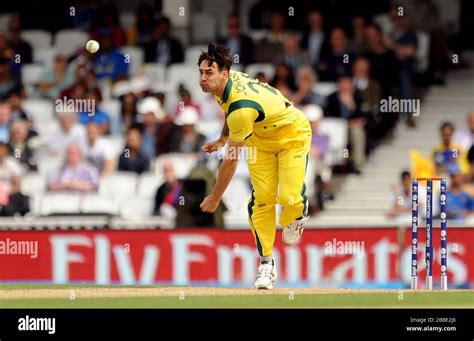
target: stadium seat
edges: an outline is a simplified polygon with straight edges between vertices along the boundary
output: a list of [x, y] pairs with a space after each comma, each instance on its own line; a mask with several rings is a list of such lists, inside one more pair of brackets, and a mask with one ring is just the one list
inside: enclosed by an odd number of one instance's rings
[[46, 69], [50, 69], [53, 67], [54, 57], [55, 57], [57, 53], [55, 49], [51, 48], [39, 48], [34, 51], [33, 59], [34, 63], [42, 65]]
[[81, 48], [85, 48], [86, 43], [89, 38], [89, 34], [87, 32], [80, 30], [68, 29], [64, 29], [58, 31], [55, 36], [55, 43], [54, 48], [59, 52], [69, 56], [70, 55], [76, 52], [77, 49]]
[[327, 161], [330, 165], [334, 165], [339, 163], [344, 160], [342, 150], [347, 147], [348, 139], [348, 129], [347, 120], [340, 118], [324, 118], [321, 120], [320, 127], [321, 131], [329, 135], [330, 143], [329, 141], [330, 150], [327, 154]]
[[48, 154], [48, 156], [46, 157], [37, 157], [38, 161], [37, 163], [38, 165], [38, 172], [44, 175], [49, 175], [53, 172], [57, 171], [62, 164], [63, 164], [64, 160], [62, 157], [55, 157]]
[[195, 127], [196, 131], [206, 136], [207, 137], [209, 137], [213, 135], [222, 130], [223, 125], [223, 121], [216, 119], [218, 120], [202, 120], [198, 121]]
[[120, 135], [121, 133], [120, 129], [121, 125], [121, 101], [114, 99], [109, 99], [101, 102], [99, 108], [104, 111], [108, 114], [110, 119], [110, 123], [111, 135]]
[[81, 202], [80, 208], [82, 213], [87, 214], [98, 214], [117, 215], [119, 212], [119, 205], [115, 199], [95, 194], [90, 194], [85, 196], [84, 196]]
[[38, 127], [41, 125], [52, 123], [50, 122], [54, 120], [54, 116], [55, 110], [54, 103], [52, 100], [44, 99], [37, 99], [31, 98], [33, 99], [25, 99], [22, 103], [22, 108], [29, 114], [32, 119], [34, 124]]
[[323, 96], [327, 96], [331, 94], [336, 91], [337, 91], [337, 83], [335, 82], [317, 82], [317, 84], [313, 87], [313, 91]]
[[120, 214], [122, 218], [130, 219], [134, 219], [152, 216], [154, 207], [154, 199], [150, 198], [136, 197], [129, 197], [122, 201], [120, 205]]
[[137, 183], [137, 174], [130, 172], [115, 172], [106, 177], [101, 179], [99, 189], [99, 194], [106, 197], [120, 199], [126, 197], [132, 196], [135, 194]]
[[252, 39], [254, 43], [257, 43], [266, 37], [268, 31], [263, 29], [261, 30], [250, 30], [249, 34]]
[[194, 102], [198, 102], [205, 96], [198, 84], [199, 80], [199, 70], [196, 64], [193, 65], [182, 63], [178, 64], [172, 64], [168, 69], [168, 75], [167, 79], [172, 91], [177, 92], [179, 84], [183, 84], [191, 93]]
[[164, 182], [163, 173], [153, 173], [145, 173], [140, 175], [138, 180], [138, 184], [137, 195], [143, 198], [154, 198], [156, 194], [158, 187]]
[[196, 46], [191, 46], [186, 49], [185, 54], [185, 63], [188, 64], [192, 65], [196, 65], [202, 52], [207, 50], [207, 47], [204, 45], [194, 45]]
[[13, 14], [15, 13], [3, 13], [1, 14], [0, 15], [0, 32], [7, 32], [8, 30], [8, 24], [10, 20], [11, 16], [15, 15]]
[[39, 195], [43, 194], [46, 190], [46, 178], [44, 174], [33, 172], [25, 174], [22, 178], [22, 182], [21, 189], [24, 194], [30, 196]]
[[51, 192], [44, 195], [41, 200], [40, 207], [40, 215], [45, 216], [55, 214], [78, 214], [80, 211], [80, 196], [76, 194], [58, 193], [53, 193]]
[[120, 135], [114, 135], [109, 137], [108, 139], [110, 142], [111, 147], [112, 145], [113, 152], [116, 158], [117, 159], [118, 159], [120, 154], [123, 152], [125, 145], [125, 138], [124, 136], [119, 134]]
[[211, 15], [207, 13], [193, 13], [191, 20], [191, 27], [192, 41], [195, 43], [202, 43], [211, 41], [215, 40], [216, 34], [217, 20]]
[[[142, 66], [144, 62], [144, 53], [143, 48], [139, 47], [127, 46], [125, 46], [120, 48], [120, 52], [125, 55], [126, 61], [128, 60], [130, 64], [129, 67], [129, 76], [133, 76], [138, 74], [141, 70]], [[129, 57], [129, 61], [128, 59], [127, 57]]]
[[[226, 206], [228, 210], [224, 213], [226, 224], [234, 225], [238, 225], [247, 224], [248, 210], [248, 199], [251, 194], [248, 183], [245, 178], [236, 177], [231, 180], [227, 189], [224, 193], [223, 197], [223, 201]], [[237, 201], [236, 198], [240, 198]]]
[[121, 11], [119, 15], [119, 21], [122, 28], [126, 31], [128, 31], [131, 27], [135, 25], [136, 19], [135, 13], [131, 11]]
[[152, 80], [157, 81], [164, 82], [166, 79], [166, 66], [160, 63], [147, 63], [143, 66], [144, 72], [144, 73], [152, 79]]
[[52, 34], [46, 30], [36, 29], [29, 30], [22, 30], [21, 35], [22, 39], [29, 43], [33, 49], [34, 55], [38, 49], [46, 49], [51, 48], [52, 44]]
[[158, 156], [155, 161], [154, 168], [156, 174], [162, 174], [162, 166], [165, 161], [171, 161], [175, 168], [178, 178], [184, 178], [188, 176], [190, 171], [195, 167], [197, 161], [195, 157], [192, 155], [181, 153], [169, 153]]
[[245, 73], [247, 73], [250, 77], [255, 78], [256, 74], [259, 72], [263, 72], [268, 80], [269, 80], [273, 79], [275, 72], [275, 66], [271, 64], [265, 63], [256, 63], [248, 65], [245, 69]]
[[28, 86], [34, 86], [38, 84], [41, 75], [45, 69], [45, 67], [41, 65], [33, 63], [29, 64], [26, 64], [22, 65], [22, 69], [21, 76], [23, 85]]
[[427, 72], [429, 65], [430, 41], [430, 34], [420, 31], [416, 31], [418, 42], [415, 55], [416, 71], [419, 73], [423, 73]]

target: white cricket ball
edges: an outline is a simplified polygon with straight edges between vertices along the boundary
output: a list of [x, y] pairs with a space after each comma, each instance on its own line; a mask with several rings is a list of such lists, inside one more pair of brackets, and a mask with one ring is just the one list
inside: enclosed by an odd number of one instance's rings
[[98, 51], [100, 46], [98, 42], [95, 40], [89, 40], [88, 42], [87, 40], [86, 47], [87, 51], [91, 53], [94, 53]]

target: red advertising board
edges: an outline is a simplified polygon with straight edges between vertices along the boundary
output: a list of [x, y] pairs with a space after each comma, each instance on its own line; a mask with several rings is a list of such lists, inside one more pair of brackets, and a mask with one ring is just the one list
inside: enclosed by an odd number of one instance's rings
[[[254, 278], [258, 259], [251, 231], [228, 231], [205, 229], [189, 229], [185, 230], [139, 230], [67, 231], [0, 231], [0, 281], [69, 283], [74, 282], [140, 284], [164, 283], [183, 284], [204, 283], [225, 285], [230, 284], [249, 284]], [[351, 228], [347, 229], [306, 229], [301, 241], [297, 246], [286, 247], [281, 244], [281, 232], [278, 233], [274, 256], [278, 267], [280, 280], [290, 283], [307, 283], [311, 285], [341, 285], [348, 282], [362, 285], [371, 282], [381, 285], [402, 280], [408, 284], [410, 273], [410, 229], [401, 233], [395, 228]], [[450, 285], [461, 285], [474, 282], [474, 259], [468, 255], [474, 255], [474, 228], [449, 228], [448, 233], [448, 269]], [[438, 283], [440, 274], [439, 253], [439, 229], [433, 229], [433, 239], [435, 252], [434, 267], [434, 282]], [[419, 241], [420, 286], [424, 277], [424, 237]], [[424, 230], [420, 228], [419, 235], [423, 236]]]

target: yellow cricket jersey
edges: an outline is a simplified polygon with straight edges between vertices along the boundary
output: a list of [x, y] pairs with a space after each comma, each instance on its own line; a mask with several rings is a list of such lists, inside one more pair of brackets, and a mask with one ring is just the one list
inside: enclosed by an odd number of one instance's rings
[[214, 96], [220, 105], [226, 113], [226, 118], [229, 129], [229, 138], [234, 141], [239, 142], [244, 142], [248, 145], [251, 140], [254, 144], [271, 143], [271, 141], [290, 138], [297, 135], [302, 131], [295, 124], [300, 127], [304, 126], [305, 133], [310, 132], [310, 127], [305, 115], [299, 110], [295, 108], [291, 102], [282, 95], [280, 91], [270, 86], [255, 79], [250, 78], [247, 74], [231, 70], [229, 76], [222, 99], [218, 96]]

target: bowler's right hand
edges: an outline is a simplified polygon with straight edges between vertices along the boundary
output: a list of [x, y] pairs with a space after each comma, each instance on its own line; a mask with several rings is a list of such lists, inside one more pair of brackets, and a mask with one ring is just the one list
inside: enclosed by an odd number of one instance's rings
[[207, 143], [201, 147], [201, 150], [204, 152], [211, 153], [217, 151], [222, 148], [225, 144], [226, 143], [221, 140], [223, 139], [219, 139], [219, 140], [212, 141]]

